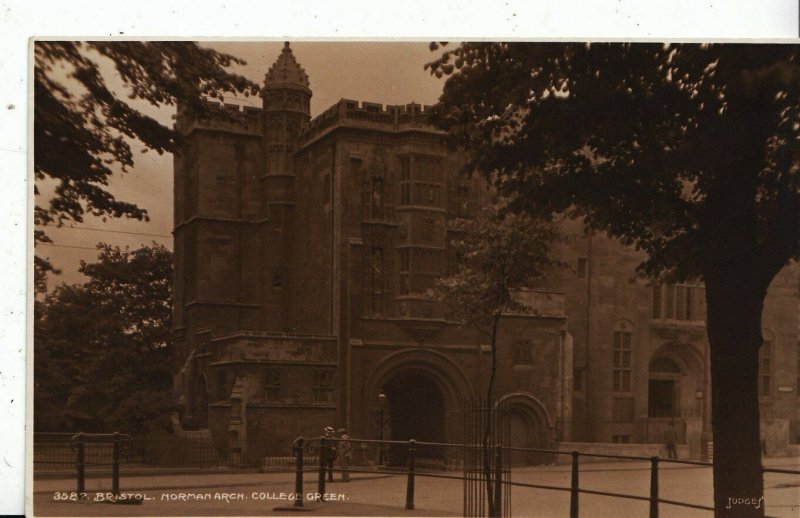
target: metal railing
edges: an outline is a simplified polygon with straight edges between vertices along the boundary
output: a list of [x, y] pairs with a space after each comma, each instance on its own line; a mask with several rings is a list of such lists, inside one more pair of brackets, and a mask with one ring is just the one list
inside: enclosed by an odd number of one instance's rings
[[[523, 452], [543, 455], [549, 458], [556, 456], [570, 456], [570, 486], [558, 486], [539, 484], [503, 479], [502, 484], [519, 487], [568, 492], [570, 496], [570, 518], [579, 518], [580, 494], [604, 496], [649, 502], [649, 518], [658, 518], [661, 504], [710, 511], [715, 511], [711, 506], [660, 497], [659, 469], [663, 463], [701, 467], [713, 467], [713, 463], [689, 460], [663, 459], [656, 456], [651, 457], [607, 454], [515, 447], [497, 445], [490, 448], [506, 453], [513, 452]], [[474, 449], [481, 449], [482, 445], [429, 442], [412, 440], [404, 441], [357, 439], [344, 439], [349, 442], [376, 445], [378, 449], [389, 447], [404, 447], [406, 451], [405, 467], [381, 466], [379, 470], [368, 466], [333, 466], [333, 449], [343, 439], [333, 438], [299, 438], [293, 443], [293, 452], [295, 459], [295, 494], [299, 496], [294, 503], [294, 507], [303, 507], [303, 473], [317, 470], [317, 494], [320, 498], [325, 494], [326, 482], [333, 481], [333, 472], [337, 471], [343, 474], [360, 473], [374, 474], [378, 471], [385, 474], [404, 475], [406, 479], [405, 509], [414, 509], [416, 476], [460, 480], [464, 480], [465, 474], [456, 475], [443, 472], [421, 471], [418, 466], [417, 451], [422, 446], [465, 452]], [[648, 496], [618, 492], [602, 491], [580, 487], [580, 458], [590, 458], [629, 461], [643, 461], [649, 463], [649, 492]], [[311, 467], [304, 463], [304, 450], [311, 444], [318, 444], [317, 466]], [[800, 470], [761, 467], [763, 473], [800, 475]]]
[[[75, 454], [74, 464], [76, 470], [77, 494], [85, 494], [86, 465], [111, 467], [112, 490], [113, 496], [120, 495], [120, 467], [123, 448], [129, 447], [132, 440], [130, 435], [117, 433], [77, 433], [70, 438], [70, 445]], [[110, 462], [88, 462], [86, 456], [86, 444], [99, 444], [110, 445], [111, 451], [111, 457]]]
[[[209, 438], [202, 437], [165, 435], [134, 436], [126, 441], [120, 455], [120, 462], [131, 466], [135, 465], [142, 468], [154, 467], [165, 468], [213, 468], [229, 466], [229, 459], [225, 451], [217, 449]], [[71, 442], [76, 433], [53, 433], [35, 432], [33, 436], [33, 462], [36, 473], [54, 473], [71, 470], [74, 464], [74, 449]], [[88, 439], [85, 450], [86, 466], [88, 471], [96, 471], [112, 462], [113, 448], [112, 442]], [[84, 434], [85, 438], [100, 437], [104, 434]]]

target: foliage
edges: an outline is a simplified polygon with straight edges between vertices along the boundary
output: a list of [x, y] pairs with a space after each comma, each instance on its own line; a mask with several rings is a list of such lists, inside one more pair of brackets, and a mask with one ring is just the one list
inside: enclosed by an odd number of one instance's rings
[[449, 130], [455, 143], [473, 151], [471, 166], [496, 175], [498, 187], [503, 194], [515, 197], [514, 206], [545, 215], [567, 212], [582, 217], [590, 225], [648, 253], [641, 270], [653, 276], [670, 269], [679, 279], [705, 275], [714, 265], [754, 259], [761, 282], [767, 284], [788, 259], [800, 252], [800, 181], [797, 145], [800, 117], [798, 48], [787, 45], [542, 44], [468, 43], [447, 51], [429, 66], [435, 74], [452, 73], [434, 115], [435, 122]]
[[[37, 203], [34, 209], [34, 223], [39, 226], [69, 221], [82, 222], [86, 213], [100, 217], [127, 217], [147, 221], [147, 209], [119, 199], [106, 188], [112, 175], [125, 172], [135, 164], [130, 144], [138, 140], [144, 151], [153, 150], [160, 154], [173, 151], [179, 143], [179, 134], [136, 107], [148, 104], [158, 108], [180, 104], [200, 115], [207, 109], [202, 101], [204, 96], [222, 98], [224, 92], [258, 93], [258, 85], [225, 69], [245, 61], [186, 41], [159, 42], [115, 41], [78, 42], [60, 41], [37, 41], [34, 46], [34, 155], [35, 195], [40, 195], [40, 181], [54, 182], [54, 194], [45, 205]], [[35, 261], [35, 285], [38, 291], [45, 291], [48, 272], [58, 273], [49, 260], [36, 256]], [[50, 242], [44, 231], [38, 229], [33, 236], [36, 243]], [[108, 86], [112, 78], [121, 80], [122, 87]]]
[[[180, 102], [199, 112], [203, 112], [202, 96], [219, 97], [226, 91], [257, 93], [259, 87], [242, 76], [227, 72], [226, 68], [243, 62], [236, 57], [199, 47], [195, 42], [87, 42], [37, 41], [34, 50], [34, 171], [37, 182], [49, 177], [58, 183], [48, 207], [36, 206], [35, 223], [42, 224], [71, 220], [80, 222], [86, 212], [98, 216], [146, 218], [146, 211], [133, 204], [119, 200], [104, 188], [116, 168], [124, 172], [134, 164], [130, 142], [137, 139], [145, 148], [160, 153], [173, 151], [178, 139], [177, 133], [136, 108], [120, 96], [126, 94], [131, 101], [143, 101], [157, 107], [174, 105]], [[108, 86], [107, 79], [113, 69], [124, 84], [122, 93]]]
[[84, 431], [140, 431], [166, 425], [170, 406], [172, 352], [170, 339], [171, 309], [172, 253], [161, 245], [124, 250], [100, 243], [97, 263], [81, 263], [80, 272], [89, 277], [87, 282], [77, 285], [62, 284], [38, 304], [34, 322], [35, 431], [61, 430], [80, 428]]
[[762, 495], [757, 378], [763, 304], [768, 287], [780, 269], [800, 253], [800, 152], [800, 71], [797, 45], [715, 45], [466, 43], [445, 52], [428, 66], [436, 76], [449, 76], [439, 103], [432, 112], [433, 120], [450, 134], [453, 143], [473, 152], [470, 165], [494, 179], [497, 190], [512, 199], [512, 208], [548, 218], [558, 213], [582, 218], [590, 229], [602, 231], [646, 253], [639, 272], [652, 277], [667, 276], [677, 280], [702, 278], [706, 284], [708, 336], [711, 354], [715, 508], [717, 516], [762, 516], [763, 509], [726, 507], [729, 499], [743, 494]]
[[506, 213], [497, 206], [490, 206], [483, 209], [480, 215], [474, 219], [455, 220], [453, 228], [457, 237], [450, 242], [458, 260], [457, 271], [448, 277], [437, 280], [435, 291], [438, 298], [451, 308], [455, 315], [475, 326], [489, 337], [493, 333], [487, 325], [495, 315], [499, 316], [505, 312], [524, 312], [529, 309], [514, 298], [515, 291], [529, 286], [555, 263], [550, 256], [550, 245], [557, 238], [553, 226], [523, 214]]

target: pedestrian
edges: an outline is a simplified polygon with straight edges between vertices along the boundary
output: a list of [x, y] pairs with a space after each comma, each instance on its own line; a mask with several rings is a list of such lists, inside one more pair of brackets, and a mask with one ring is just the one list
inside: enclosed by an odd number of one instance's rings
[[666, 433], [665, 438], [668, 457], [670, 459], [677, 459], [676, 444], [677, 439], [676, 434], [674, 427], [674, 422], [670, 422], [669, 427]]
[[333, 474], [334, 460], [336, 457], [336, 449], [335, 429], [330, 426], [324, 427], [324, 436], [326, 440], [327, 447], [327, 451], [324, 452], [326, 456], [325, 463], [327, 474], [327, 478], [329, 482], [333, 482]]
[[352, 447], [349, 436], [345, 428], [341, 428], [336, 432], [339, 434], [338, 455], [338, 460], [342, 473], [342, 482], [350, 482], [350, 475], [349, 468], [352, 463]]

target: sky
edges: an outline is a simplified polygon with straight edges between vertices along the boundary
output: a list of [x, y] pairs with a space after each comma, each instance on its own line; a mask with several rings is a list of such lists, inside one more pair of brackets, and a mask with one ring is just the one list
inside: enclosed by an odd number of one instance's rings
[[[407, 103], [434, 104], [441, 92], [444, 80], [433, 77], [424, 69], [424, 65], [439, 55], [430, 51], [427, 42], [326, 42], [298, 41], [290, 43], [295, 56], [308, 75], [313, 95], [311, 101], [311, 116], [316, 116], [342, 98], [386, 104], [403, 104]], [[87, 216], [83, 222], [59, 228], [49, 226], [45, 229], [54, 244], [40, 246], [36, 253], [50, 259], [62, 274], [50, 276], [49, 289], [61, 283], [76, 283], [86, 280], [78, 271], [81, 260], [92, 262], [97, 258], [96, 244], [102, 242], [133, 248], [158, 242], [172, 248], [173, 204], [172, 155], [150, 152], [143, 154], [137, 143], [131, 143], [134, 154], [134, 167], [124, 174], [114, 174], [107, 189], [121, 200], [132, 202], [148, 210], [150, 222], [115, 218], [104, 219]], [[236, 67], [237, 72], [261, 84], [266, 72], [279, 55], [284, 44], [280, 41], [258, 42], [227, 42], [215, 41], [202, 44], [245, 59], [247, 65]], [[166, 125], [171, 124], [172, 108], [156, 109], [146, 104], [134, 105]], [[121, 89], [121, 84], [109, 64], [103, 67], [109, 86]], [[261, 106], [260, 98], [229, 98], [225, 101]], [[47, 184], [39, 184], [40, 190], [45, 194], [36, 202], [44, 204], [48, 190]]]

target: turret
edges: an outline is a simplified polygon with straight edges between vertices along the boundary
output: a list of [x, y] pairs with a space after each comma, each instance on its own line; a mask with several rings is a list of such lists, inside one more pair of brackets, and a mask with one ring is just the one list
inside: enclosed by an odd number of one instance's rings
[[[309, 87], [308, 75], [296, 60], [287, 41], [281, 53], [266, 74], [262, 91], [263, 105], [263, 138], [264, 168], [262, 178], [262, 193], [264, 217], [268, 219], [268, 233], [262, 252], [268, 269], [264, 288], [266, 317], [267, 322], [287, 323], [291, 301], [289, 295], [293, 277], [289, 257], [291, 253], [294, 220], [294, 173], [293, 152], [296, 148], [298, 136], [307, 129], [310, 118], [310, 100], [312, 93]], [[278, 331], [292, 331], [281, 327]]]
[[[266, 75], [262, 91], [265, 140], [271, 145], [267, 150], [268, 154], [284, 151], [288, 154], [295, 143], [297, 136], [307, 128], [310, 118], [310, 100], [312, 93], [309, 87], [309, 81], [306, 73], [296, 60], [287, 41], [281, 53]], [[284, 169], [269, 167], [268, 174], [273, 174], [289, 172], [292, 168], [291, 163], [284, 163]]]

